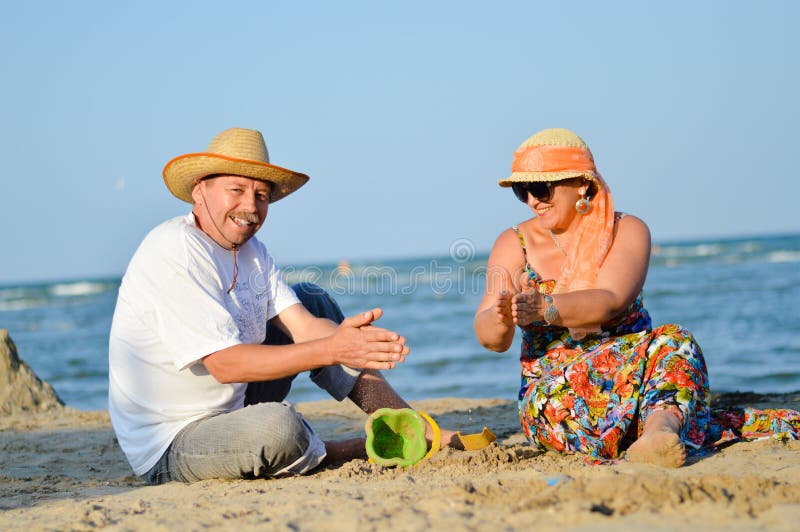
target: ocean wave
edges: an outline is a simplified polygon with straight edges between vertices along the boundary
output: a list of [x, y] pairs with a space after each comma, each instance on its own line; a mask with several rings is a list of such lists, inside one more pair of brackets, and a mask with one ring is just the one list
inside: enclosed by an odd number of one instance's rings
[[47, 298], [24, 298], [22, 299], [0, 300], [0, 312], [10, 312], [26, 310], [48, 306], [52, 301]]
[[86, 281], [79, 281], [77, 282], [54, 284], [48, 288], [48, 292], [52, 295], [58, 297], [70, 297], [96, 294], [111, 290], [111, 284]]
[[800, 377], [800, 372], [789, 369], [784, 369], [786, 370], [769, 372], [762, 374], [752, 375], [748, 377], [752, 381], [761, 383], [774, 384], [791, 383], [792, 387], [796, 387], [796, 383]]
[[728, 244], [703, 244], [688, 246], [654, 246], [652, 253], [652, 264], [671, 268], [693, 263], [720, 263], [727, 264], [758, 263], [785, 263], [800, 262], [800, 250], [794, 249], [777, 249], [754, 242], [745, 242], [734, 245]]
[[721, 244], [704, 243], [690, 246], [654, 246], [653, 251], [654, 256], [663, 258], [667, 260], [671, 259], [690, 258], [702, 258], [712, 256], [718, 256], [725, 250], [725, 246]]
[[800, 262], [800, 251], [789, 251], [781, 250], [772, 252], [767, 255], [767, 261], [771, 263], [779, 263], [796, 262]]
[[97, 295], [115, 290], [117, 285], [111, 282], [85, 281], [76, 281], [74, 282], [61, 282], [57, 283], [10, 287], [0, 288], [0, 311], [21, 311], [54, 305], [59, 305], [71, 298]]
[[31, 289], [23, 287], [14, 287], [10, 288], [0, 288], [0, 301], [5, 301], [23, 298], [27, 295], [31, 293]]

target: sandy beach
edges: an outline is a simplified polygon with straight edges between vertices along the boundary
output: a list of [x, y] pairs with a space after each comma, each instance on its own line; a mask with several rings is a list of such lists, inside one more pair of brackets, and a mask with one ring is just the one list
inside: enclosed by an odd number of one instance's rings
[[[81, 412], [63, 406], [36, 413], [14, 413], [0, 418], [0, 529], [81, 530], [104, 528], [119, 530], [193, 530], [211, 528], [319, 530], [436, 530], [611, 529], [642, 528], [668, 530], [693, 526], [708, 530], [796, 530], [800, 517], [800, 442], [769, 439], [736, 443], [676, 470], [620, 461], [610, 465], [588, 466], [581, 456], [536, 452], [525, 443], [518, 425], [515, 403], [507, 400], [447, 398], [412, 403], [414, 407], [426, 410], [444, 426], [473, 433], [488, 425], [497, 435], [499, 441], [480, 451], [445, 450], [409, 469], [382, 468], [361, 459], [323, 469], [306, 476], [267, 480], [205, 481], [189, 485], [174, 483], [149, 487], [133, 475], [116, 441], [106, 412]], [[363, 434], [364, 414], [347, 402], [324, 401], [297, 405], [324, 438], [344, 438]], [[746, 404], [751, 406], [800, 408], [800, 393], [776, 395], [728, 394], [714, 398], [718, 405]]]

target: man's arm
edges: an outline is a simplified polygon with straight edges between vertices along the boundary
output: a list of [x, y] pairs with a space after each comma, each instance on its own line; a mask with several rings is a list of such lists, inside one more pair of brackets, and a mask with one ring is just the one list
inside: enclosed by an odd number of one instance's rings
[[[378, 370], [391, 368], [404, 360], [409, 351], [404, 338], [396, 333], [372, 325], [382, 314], [382, 310], [377, 308], [346, 319], [338, 326], [330, 320], [315, 317], [299, 303], [286, 309], [273, 319], [273, 323], [279, 327], [297, 343], [280, 346], [240, 344], [214, 353], [204, 358], [204, 364], [219, 382], [249, 382], [274, 379], [333, 364], [343, 364], [355, 368], [364, 368], [348, 396], [364, 412], [371, 413], [380, 408], [405, 408], [410, 407], [396, 392]], [[454, 433], [449, 430], [442, 430], [442, 444], [448, 446]], [[363, 441], [358, 438], [356, 446], [363, 455]], [[426, 437], [432, 438], [431, 427], [426, 428]], [[339, 450], [328, 448], [334, 455], [339, 456]]]
[[277, 346], [254, 344], [239, 344], [213, 353], [203, 358], [203, 362], [210, 373], [221, 383], [273, 380], [329, 365], [342, 364], [355, 368], [378, 369], [390, 369], [404, 360], [409, 351], [404, 338], [394, 332], [370, 325], [382, 315], [381, 309], [375, 309], [347, 318], [338, 326], [329, 320], [315, 317], [299, 303], [285, 309], [272, 321], [293, 339], [294, 344]]

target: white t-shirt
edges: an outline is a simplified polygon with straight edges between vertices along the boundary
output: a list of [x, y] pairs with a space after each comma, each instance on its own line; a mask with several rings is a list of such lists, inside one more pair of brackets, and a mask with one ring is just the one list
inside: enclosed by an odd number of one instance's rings
[[120, 287], [109, 339], [109, 413], [120, 445], [135, 472], [140, 475], [152, 468], [181, 429], [194, 420], [244, 407], [245, 383], [221, 384], [207, 370], [200, 359], [212, 353], [237, 344], [258, 344], [264, 341], [267, 321], [288, 307], [299, 302], [295, 294], [283, 281], [273, 260], [262, 243], [253, 237], [237, 251], [238, 274], [234, 289], [228, 293], [234, 274], [234, 252], [222, 248], [196, 226], [192, 213], [163, 222], [149, 233], [132, 258]]

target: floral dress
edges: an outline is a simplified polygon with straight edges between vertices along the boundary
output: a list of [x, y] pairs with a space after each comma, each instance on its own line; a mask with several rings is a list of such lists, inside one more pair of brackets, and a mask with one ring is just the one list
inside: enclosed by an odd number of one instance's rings
[[[536, 321], [522, 328], [521, 383], [518, 398], [519, 414], [523, 430], [531, 444], [541, 449], [582, 452], [597, 459], [614, 459], [640, 436], [646, 419], [653, 411], [668, 410], [678, 415], [683, 422], [680, 437], [690, 454], [702, 454], [731, 442], [769, 437], [800, 440], [800, 412], [788, 409], [755, 409], [750, 407], [710, 411], [708, 375], [701, 349], [689, 332], [678, 325], [668, 324], [653, 329], [651, 319], [639, 295], [627, 310], [592, 334], [575, 339], [567, 328]], [[550, 295], [555, 288], [556, 280], [544, 280], [529, 266], [523, 236], [514, 225], [525, 256], [527, 276], [533, 289]]]
[[[707, 437], [710, 417], [707, 370], [701, 349], [689, 332], [677, 325], [669, 324], [653, 329], [651, 320], [640, 295], [625, 312], [596, 331], [578, 339], [572, 337], [567, 328], [536, 321], [522, 328], [521, 383], [518, 400], [522, 427], [531, 444], [538, 448], [585, 453], [596, 458], [613, 459], [640, 435], [649, 413], [660, 410], [671, 410], [683, 420], [680, 437], [689, 450], [700, 449]], [[531, 286], [542, 293], [552, 293], [556, 281], [542, 279], [528, 264], [524, 240], [518, 229], [514, 226], [526, 255], [526, 269]]]

